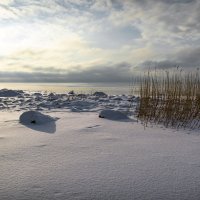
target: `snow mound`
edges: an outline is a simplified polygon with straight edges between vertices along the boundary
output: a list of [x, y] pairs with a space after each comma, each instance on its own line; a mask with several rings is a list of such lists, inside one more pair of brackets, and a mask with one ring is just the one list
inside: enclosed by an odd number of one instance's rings
[[19, 121], [20, 119], [20, 123], [25, 124], [23, 125], [36, 124], [40, 125], [55, 121], [57, 119], [52, 118], [52, 117], [41, 113], [36, 111], [27, 111], [22, 114], [21, 115]]
[[111, 110], [103, 110], [99, 113], [99, 117], [102, 118], [104, 118], [112, 120], [124, 120], [129, 119], [128, 116], [123, 113], [119, 111]]
[[13, 90], [5, 89], [1, 89], [0, 92], [0, 97], [13, 97], [20, 96], [23, 92], [24, 91], [18, 90]]

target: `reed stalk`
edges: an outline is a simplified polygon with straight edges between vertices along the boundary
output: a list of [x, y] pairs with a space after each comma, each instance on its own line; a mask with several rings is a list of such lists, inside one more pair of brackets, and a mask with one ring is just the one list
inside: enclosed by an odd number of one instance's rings
[[138, 118], [143, 121], [146, 126], [148, 122], [163, 123], [166, 127], [170, 126], [177, 127], [181, 127], [200, 128], [200, 75], [199, 70], [189, 73], [184, 72], [178, 69], [175, 71], [167, 71], [163, 72], [157, 71], [151, 72], [149, 71], [141, 77], [140, 82], [140, 102], [138, 106], [137, 113]]

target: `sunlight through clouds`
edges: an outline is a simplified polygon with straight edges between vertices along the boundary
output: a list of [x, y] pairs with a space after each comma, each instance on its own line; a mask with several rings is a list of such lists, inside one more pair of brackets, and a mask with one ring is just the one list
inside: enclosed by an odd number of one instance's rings
[[[88, 0], [84, 1], [78, 0], [40, 0], [32, 0], [28, 1], [22, 0], [3, 0], [0, 3], [0, 69], [1, 73], [14, 71], [21, 72], [38, 72], [42, 71], [47, 73], [49, 68], [53, 68], [60, 72], [68, 74], [73, 71], [90, 70], [103, 66], [105, 71], [111, 66], [117, 66], [121, 63], [129, 63], [131, 70], [141, 65], [147, 61], [157, 62], [168, 61], [171, 63], [179, 63], [185, 68], [190, 61], [190, 67], [197, 67], [200, 63], [198, 56], [199, 52], [200, 38], [199, 34], [200, 28], [200, 16], [199, 12], [200, 6], [200, 2], [192, 0], [183, 1], [173, 0], [168, 1], [162, 0], [158, 1], [154, 0], [133, 1], [129, 0], [122, 1], [118, 0]], [[116, 76], [121, 72], [116, 70]], [[185, 59], [180, 60], [183, 54]], [[192, 48], [192, 54], [188, 52]]]

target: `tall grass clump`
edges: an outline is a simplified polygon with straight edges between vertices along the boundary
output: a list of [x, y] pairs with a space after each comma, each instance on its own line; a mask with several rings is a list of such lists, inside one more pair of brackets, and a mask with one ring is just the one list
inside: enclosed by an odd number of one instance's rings
[[137, 113], [139, 119], [143, 121], [145, 125], [149, 122], [159, 123], [163, 123], [166, 127], [170, 126], [177, 127], [181, 127], [200, 128], [200, 75], [199, 70], [189, 73], [184, 72], [181, 70], [177, 69], [172, 71], [157, 71], [151, 72], [149, 71], [141, 77], [140, 82], [140, 92], [139, 90], [140, 98], [140, 102], [138, 106]]

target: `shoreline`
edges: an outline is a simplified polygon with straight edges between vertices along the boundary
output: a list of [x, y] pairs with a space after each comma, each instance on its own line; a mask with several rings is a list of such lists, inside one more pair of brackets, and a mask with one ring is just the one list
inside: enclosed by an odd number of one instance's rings
[[137, 104], [139, 97], [127, 95], [108, 95], [103, 92], [98, 92], [91, 94], [77, 94], [72, 91], [68, 93], [63, 93], [57, 94], [59, 93], [35, 92], [29, 92], [21, 90], [14, 90], [2, 89], [0, 92], [0, 109], [3, 110], [11, 109], [16, 111], [25, 110], [35, 110], [42, 111], [54, 109], [63, 109], [70, 110], [73, 112], [81, 112], [98, 111], [105, 108], [119, 110], [123, 112], [134, 112], [134, 109]]

